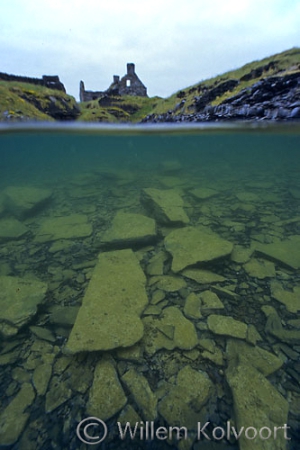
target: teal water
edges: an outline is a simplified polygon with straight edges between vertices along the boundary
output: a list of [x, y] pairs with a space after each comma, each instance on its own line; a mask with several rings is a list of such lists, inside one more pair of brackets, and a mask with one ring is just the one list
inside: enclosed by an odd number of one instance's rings
[[[189, 439], [184, 448], [198, 449], [200, 444], [195, 422], [209, 423], [210, 442], [202, 435], [208, 449], [219, 442], [222, 449], [246, 448], [247, 437], [211, 435], [215, 427], [226, 428], [228, 420], [236, 427], [270, 428], [288, 426], [288, 440], [282, 427], [278, 439], [255, 437], [257, 448], [276, 449], [296, 449], [299, 444], [300, 402], [300, 320], [299, 316], [300, 266], [300, 131], [297, 125], [256, 127], [239, 125], [226, 127], [152, 127], [138, 128], [8, 127], [0, 129], [0, 324], [1, 337], [0, 358], [0, 448], [24, 449], [87, 449], [76, 433], [78, 422], [92, 415], [102, 418], [90, 406], [96, 387], [93, 373], [100, 362], [109, 358], [115, 371], [114, 380], [106, 380], [116, 390], [115, 378], [126, 400], [118, 406], [108, 404], [105, 383], [97, 389], [104, 389], [103, 409], [111, 411], [106, 419], [109, 435], [95, 448], [179, 448], [184, 445], [176, 435], [167, 441], [155, 435], [121, 439], [117, 421], [152, 422], [154, 427], [186, 426]], [[140, 313], [145, 333], [127, 355], [119, 353], [121, 345], [109, 350], [85, 351], [71, 355], [64, 350], [91, 280], [99, 254], [131, 248], [144, 274], [149, 305]], [[175, 271], [165, 240], [169, 234], [186, 226], [228, 241], [234, 249], [227, 254], [189, 262], [185, 268], [208, 271], [223, 278], [212, 280], [190, 278], [183, 270]], [[156, 238], [148, 241], [133, 237], [104, 244], [104, 235], [112, 226], [118, 212], [142, 215], [155, 220]], [[151, 202], [144, 200], [144, 189], [174, 192], [183, 204], [168, 204], [174, 214], [183, 209], [188, 219], [184, 224], [164, 217]], [[193, 391], [176, 391], [182, 370], [187, 366], [210, 382], [210, 391], [201, 401]], [[170, 336], [164, 335], [161, 328], [167, 309], [176, 307], [181, 317], [190, 322], [191, 332], [198, 339], [191, 344], [181, 344], [188, 336], [174, 339], [177, 322], [167, 324]], [[235, 335], [232, 328], [217, 330], [210, 324], [209, 316], [231, 317], [242, 331]], [[44, 282], [48, 290], [37, 306], [24, 313], [34, 294], [35, 282]], [[25, 281], [34, 288], [20, 299], [7, 284]], [[131, 370], [137, 375], [132, 387], [126, 384], [124, 375]], [[163, 335], [164, 341], [155, 352], [152, 335]], [[222, 303], [217, 307], [213, 300], [205, 300], [205, 292], [213, 293]], [[256, 349], [268, 352], [262, 359], [269, 361], [266, 368]], [[198, 300], [192, 302], [197, 311], [189, 309], [191, 292]], [[152, 402], [155, 413], [150, 414], [145, 404]], [[244, 409], [242, 391], [250, 406]], [[169, 287], [175, 279], [181, 285]], [[176, 403], [181, 395], [188, 400]], [[85, 228], [79, 230], [79, 223], [85, 223]], [[246, 410], [258, 412], [249, 416]], [[231, 373], [240, 373], [236, 380]], [[176, 416], [176, 408], [183, 412]]]

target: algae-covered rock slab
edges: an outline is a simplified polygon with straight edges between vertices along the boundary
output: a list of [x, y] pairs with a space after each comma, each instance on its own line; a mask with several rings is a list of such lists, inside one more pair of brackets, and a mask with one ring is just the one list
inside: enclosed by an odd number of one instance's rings
[[131, 369], [122, 376], [122, 382], [124, 382], [128, 390], [129, 390], [133, 397], [143, 418], [147, 421], [154, 421], [157, 416], [157, 399], [155, 395], [152, 391], [147, 380], [143, 375], [139, 373], [134, 369]]
[[[282, 427], [287, 424], [288, 408], [288, 403], [283, 397], [261, 373], [249, 364], [243, 363], [236, 363], [236, 359], [230, 361], [229, 368], [226, 372], [227, 381], [232, 391], [234, 402], [235, 425], [237, 430], [246, 429], [249, 427], [259, 430], [263, 429], [261, 434], [265, 437], [266, 428], [273, 431], [271, 439], [262, 439], [259, 434], [252, 439], [248, 439], [245, 433], [242, 433], [239, 439], [239, 448], [242, 450], [251, 450], [255, 449], [264, 450], [282, 450], [286, 448], [287, 441]], [[273, 433], [274, 427], [278, 427], [275, 439]], [[288, 430], [285, 430], [286, 436], [288, 438]]]
[[300, 235], [294, 235], [289, 237], [289, 239], [283, 241], [270, 244], [262, 244], [258, 243], [256, 246], [256, 252], [261, 255], [273, 260], [278, 263], [289, 267], [293, 269], [300, 269]]
[[43, 282], [22, 278], [7, 276], [0, 276], [0, 332], [7, 337], [14, 335], [18, 332], [19, 328], [29, 321], [36, 313], [38, 305], [44, 301], [47, 289], [47, 284]]
[[196, 188], [190, 191], [190, 194], [195, 198], [200, 200], [204, 200], [213, 196], [215, 196], [219, 194], [219, 192], [215, 190], [210, 188], [200, 187], [201, 188]]
[[162, 348], [169, 350], [176, 348], [179, 348], [183, 350], [190, 350], [196, 346], [198, 342], [197, 334], [194, 326], [192, 322], [185, 318], [179, 309], [172, 306], [164, 309], [163, 312], [162, 317], [158, 319], [154, 318], [146, 317], [143, 320], [146, 330], [143, 340], [147, 354], [153, 354]]
[[209, 284], [213, 283], [222, 282], [226, 280], [226, 278], [222, 276], [207, 270], [205, 270], [194, 268], [190, 268], [192, 269], [185, 269], [182, 273], [183, 276], [193, 280], [201, 284]]
[[67, 352], [75, 353], [83, 351], [109, 350], [115, 348], [132, 346], [143, 337], [143, 325], [140, 317], [148, 301], [145, 288], [146, 278], [134, 253], [130, 249], [113, 251], [100, 254], [98, 262], [95, 268], [66, 347]]
[[21, 218], [28, 216], [34, 213], [45, 205], [50, 199], [52, 195], [52, 191], [47, 189], [43, 189], [31, 187], [21, 186], [9, 186], [3, 191], [5, 196], [5, 203], [6, 209], [16, 216], [16, 217]]
[[16, 240], [22, 238], [29, 231], [27, 227], [17, 220], [15, 219], [1, 219], [0, 222], [0, 242], [12, 240]]
[[275, 282], [271, 282], [271, 293], [273, 298], [285, 305], [288, 311], [292, 313], [297, 313], [300, 309], [300, 287], [298, 286], [297, 286], [291, 291], [284, 290], [279, 283]]
[[207, 323], [209, 330], [216, 334], [221, 335], [229, 336], [241, 339], [246, 339], [247, 335], [247, 325], [244, 323], [236, 320], [229, 316], [218, 315], [212, 314], [207, 318]]
[[3, 411], [0, 417], [0, 434], [1, 446], [10, 446], [16, 442], [23, 431], [28, 420], [30, 415], [29, 412], [25, 412], [26, 408], [30, 406], [33, 402], [35, 397], [34, 389], [30, 383], [24, 383], [18, 393], [14, 398]]
[[274, 277], [276, 276], [275, 265], [270, 261], [264, 261], [262, 260], [260, 261], [256, 259], [252, 258], [250, 261], [245, 264], [244, 263], [244, 268], [247, 273], [252, 277], [259, 278], [257, 279], [262, 279], [270, 277]]
[[176, 191], [172, 189], [165, 190], [161, 190], [153, 188], [147, 188], [143, 190], [141, 196], [141, 200], [148, 210], [153, 213], [158, 222], [169, 225], [184, 225], [189, 223], [189, 218], [185, 212], [183, 208], [184, 202], [180, 195]]
[[214, 260], [218, 258], [230, 255], [233, 247], [232, 243], [221, 238], [215, 233], [209, 233], [193, 227], [186, 227], [184, 228], [175, 230], [168, 234], [164, 241], [165, 248], [173, 256], [172, 267], [173, 272], [178, 272], [190, 266], [200, 262], [206, 262]]
[[103, 420], [107, 420], [123, 408], [127, 402], [127, 399], [121, 385], [115, 368], [112, 362], [107, 359], [102, 360], [96, 365], [92, 387], [90, 391], [87, 407], [87, 414], [91, 416], [98, 417]]
[[134, 214], [130, 213], [118, 212], [114, 218], [111, 227], [101, 236], [101, 242], [107, 246], [114, 247], [128, 247], [132, 245], [145, 245], [153, 242], [156, 238], [156, 225], [154, 219], [145, 216], [140, 214]]
[[[161, 400], [158, 407], [159, 412], [170, 426], [184, 426], [190, 430], [196, 430], [198, 421], [203, 420], [206, 412], [204, 406], [206, 404], [213, 392], [213, 385], [207, 375], [191, 368], [188, 364], [178, 372], [176, 383], [170, 390], [168, 394]], [[204, 408], [204, 412], [202, 413], [202, 408]]]
[[57, 240], [62, 239], [72, 239], [86, 237], [92, 235], [92, 225], [88, 221], [87, 216], [80, 214], [71, 214], [71, 215], [60, 217], [55, 217], [46, 219], [42, 224], [36, 235], [35, 240], [37, 242], [45, 242]]

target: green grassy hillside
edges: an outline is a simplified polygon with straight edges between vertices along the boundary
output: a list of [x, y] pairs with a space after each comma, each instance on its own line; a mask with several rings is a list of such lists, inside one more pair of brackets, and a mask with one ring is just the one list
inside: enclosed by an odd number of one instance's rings
[[[216, 88], [223, 83], [229, 80], [236, 80], [240, 82], [233, 90], [227, 91], [223, 94], [215, 98], [211, 103], [213, 105], [218, 105], [227, 98], [237, 94], [243, 89], [249, 87], [261, 79], [272, 76], [281, 75], [296, 71], [300, 71], [300, 48], [293, 48], [284, 52], [270, 56], [261, 60], [249, 63], [239, 68], [200, 82], [194, 85], [181, 90], [177, 92], [165, 99], [161, 99], [153, 109], [150, 114], [161, 114], [166, 113], [171, 110], [177, 110], [177, 113], [187, 113], [194, 112], [195, 96], [201, 96], [209, 90]], [[184, 105], [178, 110], [181, 100], [185, 100]]]
[[79, 115], [79, 110], [76, 102], [74, 98], [60, 91], [29, 83], [25, 83], [13, 81], [0, 81], [0, 121], [13, 120], [40, 120], [44, 121], [65, 120], [70, 120], [75, 118]]

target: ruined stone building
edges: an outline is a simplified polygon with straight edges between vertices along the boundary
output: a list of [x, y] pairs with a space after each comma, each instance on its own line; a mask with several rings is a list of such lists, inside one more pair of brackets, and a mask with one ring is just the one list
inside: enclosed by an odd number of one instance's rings
[[126, 95], [147, 97], [147, 89], [141, 81], [135, 72], [135, 65], [132, 63], [127, 63], [127, 73], [121, 78], [117, 75], [113, 75], [113, 81], [109, 88], [105, 91], [85, 91], [84, 81], [80, 81], [80, 100], [81, 102], [94, 100], [109, 95]]

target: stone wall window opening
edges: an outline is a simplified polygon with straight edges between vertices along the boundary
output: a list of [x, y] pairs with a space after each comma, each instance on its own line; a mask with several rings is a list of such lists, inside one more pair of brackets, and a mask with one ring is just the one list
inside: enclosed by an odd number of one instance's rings
[[126, 87], [131, 87], [131, 81], [132, 80], [128, 79], [126, 81]]

